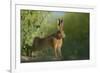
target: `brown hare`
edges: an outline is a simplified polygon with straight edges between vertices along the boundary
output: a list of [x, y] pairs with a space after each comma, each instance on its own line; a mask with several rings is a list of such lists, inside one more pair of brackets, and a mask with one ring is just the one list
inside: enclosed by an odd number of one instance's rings
[[61, 58], [62, 56], [61, 50], [63, 42], [63, 38], [65, 37], [64, 30], [63, 29], [64, 23], [63, 19], [58, 19], [57, 30], [56, 32], [48, 36], [43, 38], [37, 37], [34, 38], [32, 45], [32, 51], [34, 51], [48, 48], [52, 48], [54, 50], [54, 54], [55, 58]]

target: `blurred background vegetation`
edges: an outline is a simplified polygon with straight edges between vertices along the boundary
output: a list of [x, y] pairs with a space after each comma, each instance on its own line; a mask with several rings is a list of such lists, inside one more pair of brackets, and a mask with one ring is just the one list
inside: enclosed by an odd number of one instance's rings
[[[43, 11], [37, 10], [39, 11], [33, 10], [22, 10], [20, 11], [21, 21], [21, 56], [29, 56], [30, 51], [34, 37], [38, 37], [37, 36], [41, 37], [45, 37], [56, 32], [57, 30], [57, 19], [59, 18], [63, 18], [64, 20], [64, 30], [66, 37], [65, 36], [63, 43], [64, 41], [62, 48], [62, 53], [64, 60], [76, 60], [89, 59], [89, 13], [70, 12], [63, 12], [57, 11], [59, 12], [55, 11], [56, 12], [50, 11]], [[51, 49], [47, 49], [45, 53], [45, 55], [43, 51], [40, 56], [41, 56], [41, 58], [45, 57], [45, 56], [47, 57], [52, 56], [52, 51]], [[39, 56], [38, 54], [37, 58]]]

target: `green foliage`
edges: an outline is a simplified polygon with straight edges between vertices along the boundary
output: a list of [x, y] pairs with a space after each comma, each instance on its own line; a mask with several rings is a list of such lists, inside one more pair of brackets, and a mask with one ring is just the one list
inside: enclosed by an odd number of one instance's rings
[[32, 45], [32, 41], [35, 39], [33, 38], [37, 36], [41, 37], [45, 37], [47, 35], [52, 34], [52, 32], [55, 32], [56, 25], [52, 25], [54, 26], [50, 25], [53, 23], [54, 24], [55, 23], [54, 20], [52, 22], [48, 21], [52, 18], [52, 16], [51, 12], [45, 11], [38, 11], [34, 10], [36, 11], [32, 10], [21, 10], [20, 14], [21, 16], [21, 44], [22, 52], [21, 50], [22, 54], [21, 52], [22, 55], [27, 55], [28, 50], [28, 48], [29, 50]]

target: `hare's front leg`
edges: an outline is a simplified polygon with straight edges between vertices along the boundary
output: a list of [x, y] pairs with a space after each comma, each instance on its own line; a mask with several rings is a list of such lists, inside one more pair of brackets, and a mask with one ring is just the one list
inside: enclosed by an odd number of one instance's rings
[[62, 59], [62, 55], [61, 48], [55, 48], [55, 57], [57, 60], [61, 60]]
[[58, 58], [58, 49], [56, 48], [54, 48], [55, 57]]
[[60, 59], [63, 59], [61, 48], [58, 49], [58, 54]]
[[58, 51], [59, 57], [63, 57], [62, 56], [61, 48], [58, 48]]

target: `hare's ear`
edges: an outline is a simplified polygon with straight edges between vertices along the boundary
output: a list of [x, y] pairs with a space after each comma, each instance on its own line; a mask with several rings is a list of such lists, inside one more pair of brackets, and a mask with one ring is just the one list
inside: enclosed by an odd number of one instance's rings
[[57, 21], [57, 25], [60, 25], [60, 18], [58, 18]]
[[58, 17], [57, 22], [57, 28], [59, 31], [60, 23], [60, 19]]
[[62, 17], [60, 21], [62, 23], [64, 23], [64, 21]]
[[60, 20], [60, 24], [59, 29], [62, 31], [64, 27], [64, 21], [62, 17]]

